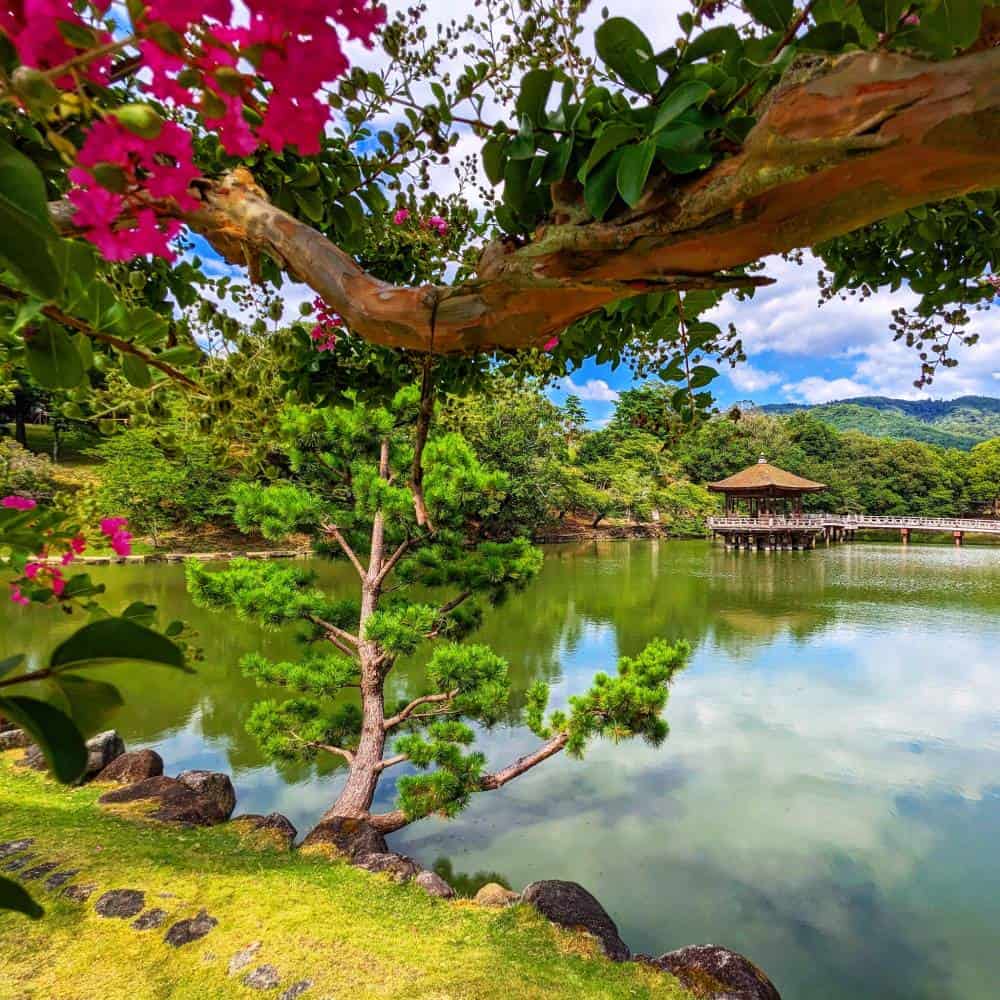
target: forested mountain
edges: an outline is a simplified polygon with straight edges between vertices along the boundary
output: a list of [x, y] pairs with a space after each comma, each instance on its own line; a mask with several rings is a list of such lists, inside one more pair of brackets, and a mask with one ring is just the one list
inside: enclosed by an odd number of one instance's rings
[[765, 404], [757, 409], [770, 414], [786, 414], [806, 409], [824, 422], [839, 430], [857, 430], [871, 436], [914, 440], [937, 445], [968, 450], [978, 443], [1000, 435], [1000, 398], [969, 395], [950, 400], [907, 400], [876, 396], [863, 396], [821, 404]]

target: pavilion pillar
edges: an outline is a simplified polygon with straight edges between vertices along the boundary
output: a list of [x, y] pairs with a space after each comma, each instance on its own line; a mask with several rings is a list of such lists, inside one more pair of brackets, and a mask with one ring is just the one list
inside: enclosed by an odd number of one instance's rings
[[955, 530], [953, 533], [954, 543], [957, 547], [961, 547], [963, 543], [964, 532], [960, 530]]

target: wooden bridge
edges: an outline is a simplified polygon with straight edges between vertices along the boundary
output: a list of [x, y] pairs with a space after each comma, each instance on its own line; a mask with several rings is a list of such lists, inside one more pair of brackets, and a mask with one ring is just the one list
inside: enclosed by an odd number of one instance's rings
[[766, 514], [755, 517], [731, 514], [706, 519], [713, 538], [722, 536], [727, 548], [769, 550], [814, 548], [819, 540], [828, 543], [854, 539], [858, 530], [898, 530], [903, 544], [908, 544], [912, 531], [951, 533], [956, 545], [961, 545], [966, 533], [1000, 535], [1000, 519], [940, 518], [901, 516], [875, 516], [859, 514], [798, 513], [790, 515]]

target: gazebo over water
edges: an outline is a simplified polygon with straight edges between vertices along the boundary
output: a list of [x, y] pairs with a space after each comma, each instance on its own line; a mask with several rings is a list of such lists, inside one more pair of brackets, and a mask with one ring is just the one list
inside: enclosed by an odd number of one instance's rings
[[807, 493], [821, 492], [826, 489], [825, 485], [790, 473], [771, 464], [761, 455], [758, 462], [727, 478], [708, 484], [708, 490], [725, 494], [725, 510], [727, 515], [742, 514], [741, 505], [745, 503], [749, 517], [802, 515], [802, 496]]

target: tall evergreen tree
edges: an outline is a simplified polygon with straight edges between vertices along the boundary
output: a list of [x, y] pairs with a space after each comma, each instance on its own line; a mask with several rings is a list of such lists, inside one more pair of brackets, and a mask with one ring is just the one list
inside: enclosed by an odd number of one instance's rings
[[[235, 489], [236, 519], [243, 530], [258, 529], [273, 540], [299, 530], [311, 533], [319, 550], [347, 559], [358, 575], [357, 598], [345, 600], [323, 593], [310, 570], [294, 566], [238, 560], [216, 572], [194, 563], [187, 568], [189, 589], [199, 605], [233, 610], [241, 617], [274, 626], [295, 622], [302, 627], [303, 655], [295, 661], [275, 662], [255, 652], [242, 660], [243, 670], [263, 684], [286, 688], [287, 700], [264, 699], [254, 707], [247, 725], [267, 755], [280, 759], [341, 758], [347, 765], [347, 780], [323, 818], [363, 818], [387, 833], [429, 814], [456, 815], [474, 793], [497, 789], [563, 750], [580, 757], [595, 736], [623, 739], [638, 736], [658, 745], [668, 730], [662, 715], [672, 677], [686, 663], [688, 644], [655, 640], [635, 657], [621, 657], [614, 675], [598, 674], [589, 690], [558, 710], [548, 711], [548, 686], [537, 682], [527, 693], [526, 722], [541, 742], [535, 751], [494, 771], [473, 747], [476, 725], [489, 726], [499, 721], [510, 697], [506, 662], [487, 646], [462, 641], [478, 625], [485, 606], [498, 603], [511, 588], [526, 587], [541, 566], [541, 553], [523, 538], [500, 542], [479, 538], [478, 526], [497, 508], [509, 484], [505, 475], [484, 468], [457, 433], [428, 434], [429, 411], [415, 390], [404, 389], [385, 407], [288, 408], [280, 426], [295, 480], [271, 485], [242, 484]], [[429, 644], [424, 691], [406, 702], [386, 704], [386, 681], [398, 660]], [[397, 780], [397, 808], [372, 815], [377, 786], [386, 770], [406, 764], [412, 769]]]

